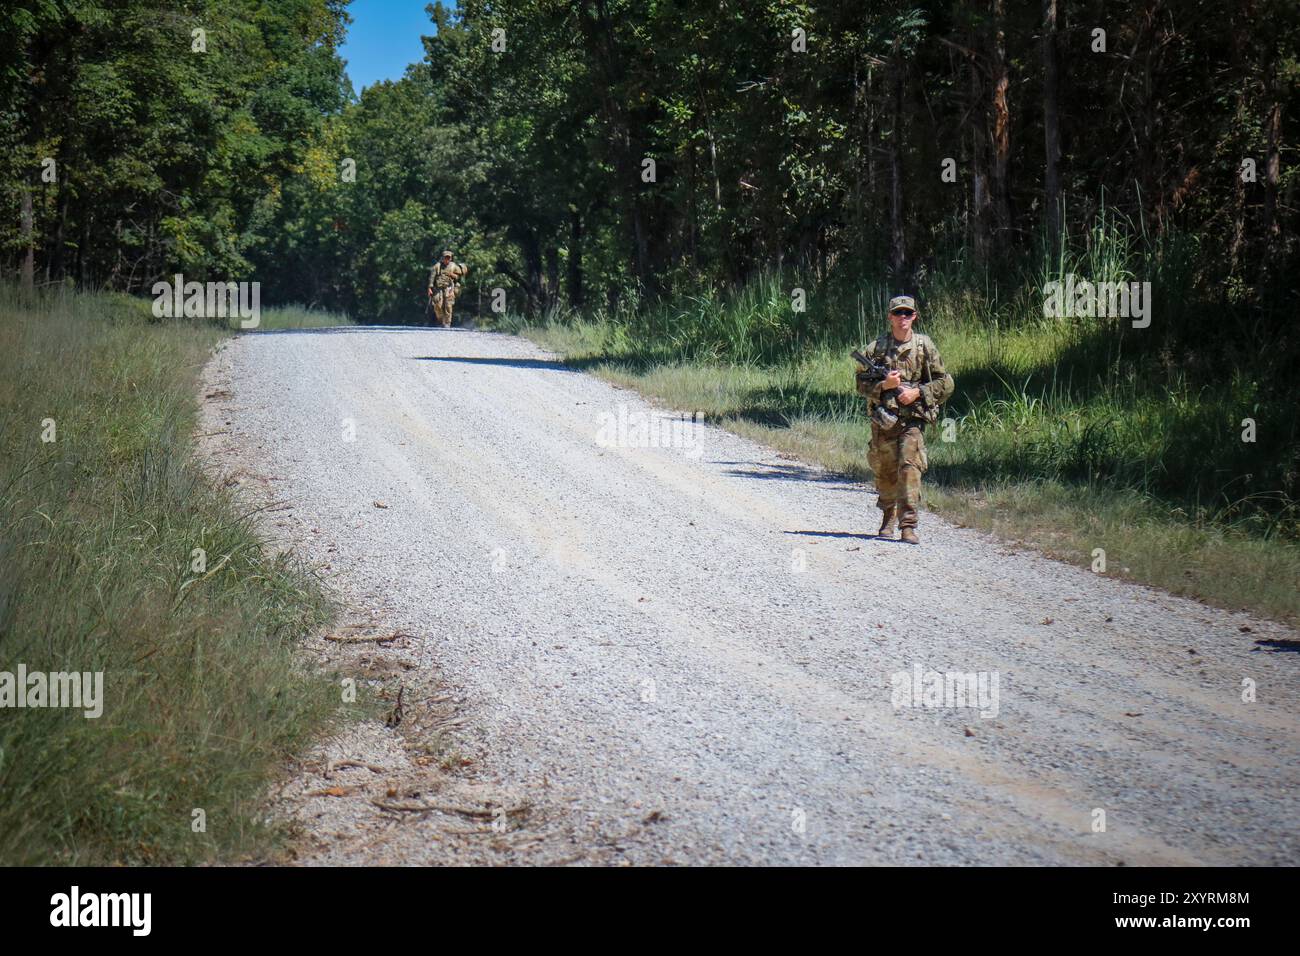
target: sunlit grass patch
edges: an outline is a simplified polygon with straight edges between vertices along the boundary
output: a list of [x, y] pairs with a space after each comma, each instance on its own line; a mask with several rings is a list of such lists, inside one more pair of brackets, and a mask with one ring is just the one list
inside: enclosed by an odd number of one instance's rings
[[[320, 328], [354, 324], [346, 315], [299, 306], [267, 307], [261, 310], [259, 327], [248, 331]], [[239, 328], [238, 320], [232, 320], [232, 328]]]

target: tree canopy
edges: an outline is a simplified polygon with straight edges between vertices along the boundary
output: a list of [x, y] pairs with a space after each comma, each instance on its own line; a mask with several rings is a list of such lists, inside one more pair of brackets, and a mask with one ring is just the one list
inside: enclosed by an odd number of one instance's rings
[[740, 283], [768, 266], [799, 268], [815, 280], [868, 269], [910, 289], [945, 262], [966, 261], [990, 275], [1072, 238], [1088, 244], [1099, 215], [1121, 219], [1146, 240], [1183, 236], [1193, 285], [1228, 304], [1295, 303], [1296, 201], [1295, 145], [1300, 8], [1288, 0], [880, 0], [866, 4], [725, 0], [708, 6], [679, 0], [465, 0], [454, 9], [432, 4], [425, 60], [355, 96], [338, 53], [349, 21], [344, 0], [203, 0], [163, 4], [129, 0], [23, 0], [0, 11], [4, 208], [0, 246], [6, 271], [26, 278], [138, 292], [178, 270], [195, 279], [260, 279], [268, 298], [345, 309], [364, 321], [415, 319], [428, 262], [445, 246], [455, 247], [481, 288], [503, 287], [517, 311], [594, 307]]

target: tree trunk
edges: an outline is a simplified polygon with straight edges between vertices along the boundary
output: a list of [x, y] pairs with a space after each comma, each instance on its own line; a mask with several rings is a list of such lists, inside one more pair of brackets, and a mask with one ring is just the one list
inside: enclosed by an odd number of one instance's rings
[[1270, 269], [1281, 246], [1281, 228], [1277, 211], [1280, 180], [1280, 153], [1282, 137], [1282, 104], [1277, 88], [1277, 69], [1276, 42], [1271, 38], [1266, 40], [1270, 53], [1263, 58], [1263, 88], [1266, 113], [1264, 123], [1266, 142], [1263, 185], [1264, 189], [1262, 229], [1264, 244], [1263, 267], [1266, 271]]
[[891, 76], [892, 124], [889, 153], [890, 169], [890, 265], [895, 280], [901, 279], [905, 273], [907, 261], [903, 215], [904, 203], [901, 151], [904, 91], [903, 66], [897, 46], [891, 64]]
[[1009, 74], [1006, 51], [1004, 0], [993, 0], [994, 33], [993, 56], [991, 61], [993, 118], [992, 141], [992, 159], [990, 171], [990, 193], [997, 239], [1002, 240], [1011, 225], [1009, 169], [1011, 149], [1010, 136], [1010, 116], [1008, 100]]
[[91, 216], [87, 215], [83, 220], [80, 239], [77, 249], [77, 268], [78, 286], [85, 289], [88, 283], [90, 259], [90, 236]]
[[1145, 16], [1149, 37], [1143, 63], [1143, 77], [1141, 138], [1142, 146], [1141, 155], [1147, 157], [1147, 161], [1141, 164], [1139, 179], [1142, 185], [1142, 202], [1151, 204], [1158, 232], [1164, 232], [1163, 162], [1166, 151], [1160, 148], [1156, 141], [1157, 110], [1156, 105], [1155, 55], [1160, 46], [1158, 19], [1162, 0], [1150, 0]]
[[[990, 127], [986, 114], [985, 94], [982, 70], [975, 56], [967, 53], [965, 62], [969, 77], [969, 106], [968, 115], [972, 117], [970, 143], [971, 189], [967, 215], [968, 232], [975, 252], [975, 261], [982, 266], [988, 262], [990, 250], [991, 219], [989, 190], [990, 182], [989, 157]], [[979, 41], [974, 35], [967, 39], [972, 53]]]
[[876, 144], [878, 139], [877, 130], [877, 111], [872, 97], [873, 89], [874, 72], [872, 67], [868, 67], [867, 73], [866, 92], [864, 100], [868, 109], [865, 127], [867, 147], [866, 151], [867, 173], [866, 194], [874, 207], [878, 195], [877, 156]]
[[60, 184], [57, 205], [57, 223], [53, 245], [50, 250], [46, 268], [46, 278], [47, 282], [56, 277], [61, 280], [66, 273], [65, 237], [69, 211], [68, 192]]
[[[1245, 129], [1247, 114], [1247, 49], [1249, 45], [1249, 14], [1253, 12], [1247, 9], [1235, 11], [1232, 21], [1231, 36], [1233, 74], [1239, 78], [1240, 85], [1238, 89], [1234, 119], [1236, 130], [1235, 136], [1240, 140], [1241, 130]], [[1232, 167], [1234, 189], [1233, 194], [1232, 230], [1229, 248], [1229, 273], [1237, 276], [1246, 234], [1246, 187], [1239, 164]]]
[[543, 296], [544, 308], [549, 309], [558, 301], [560, 288], [559, 274], [560, 270], [558, 250], [553, 243], [546, 248], [544, 256], [546, 267], [546, 275]]
[[570, 213], [570, 236], [567, 266], [567, 295], [569, 307], [579, 310], [583, 305], [583, 216], [574, 208]]
[[697, 87], [705, 123], [705, 130], [708, 144], [715, 210], [720, 213], [722, 209], [722, 196], [721, 183], [718, 168], [718, 155], [712, 115], [703, 85], [697, 80]]
[[1045, 225], [1049, 250], [1055, 255], [1059, 250], [1062, 225], [1061, 192], [1059, 173], [1060, 146], [1058, 118], [1059, 92], [1057, 41], [1057, 0], [1042, 0], [1043, 18], [1042, 55], [1044, 74], [1045, 175], [1044, 179]]
[[698, 222], [697, 196], [698, 182], [696, 154], [697, 150], [695, 144], [692, 139], [687, 145], [686, 150], [688, 179], [687, 200], [687, 225], [686, 248], [690, 259], [693, 263], [698, 260], [697, 238]]
[[31, 292], [34, 287], [34, 275], [35, 261], [33, 212], [32, 193], [30, 184], [24, 183], [21, 199], [21, 230], [22, 244], [25, 249], [21, 267], [21, 287], [24, 291]]

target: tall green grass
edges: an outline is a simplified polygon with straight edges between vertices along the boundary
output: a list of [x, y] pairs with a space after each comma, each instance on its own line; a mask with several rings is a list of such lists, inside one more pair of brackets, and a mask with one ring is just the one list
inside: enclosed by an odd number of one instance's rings
[[[315, 578], [290, 557], [268, 555], [253, 527], [248, 505], [209, 484], [192, 458], [199, 369], [224, 331], [208, 323], [153, 318], [147, 300], [59, 293], [31, 302], [0, 285], [0, 671], [103, 671], [105, 703], [98, 720], [66, 709], [0, 709], [0, 864], [186, 863], [231, 858], [263, 848], [272, 836], [259, 811], [265, 785], [284, 760], [328, 724], [340, 700], [326, 679], [305, 673], [293, 654], [296, 641], [331, 614]], [[206, 551], [206, 568], [195, 571], [195, 548]]]
[[[287, 305], [262, 309], [258, 328], [250, 331], [270, 331], [290, 329], [310, 329], [352, 324], [347, 316], [308, 308], [297, 305]], [[231, 328], [239, 329], [238, 320], [232, 320]]]

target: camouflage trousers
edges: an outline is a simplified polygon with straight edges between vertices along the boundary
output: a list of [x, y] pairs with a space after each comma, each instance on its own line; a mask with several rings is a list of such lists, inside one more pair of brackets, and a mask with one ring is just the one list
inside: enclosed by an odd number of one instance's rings
[[873, 422], [871, 426], [871, 439], [867, 462], [874, 475], [878, 491], [878, 507], [883, 511], [898, 507], [899, 528], [916, 527], [921, 496], [921, 477], [929, 467], [922, 427], [916, 424], [909, 424], [899, 432], [886, 431]]
[[443, 327], [450, 327], [452, 323], [452, 315], [455, 299], [455, 292], [449, 289], [435, 289], [432, 298], [432, 308], [437, 319]]

